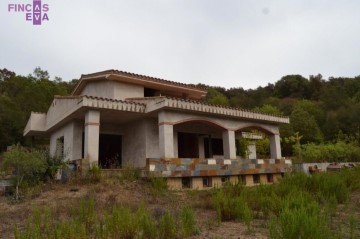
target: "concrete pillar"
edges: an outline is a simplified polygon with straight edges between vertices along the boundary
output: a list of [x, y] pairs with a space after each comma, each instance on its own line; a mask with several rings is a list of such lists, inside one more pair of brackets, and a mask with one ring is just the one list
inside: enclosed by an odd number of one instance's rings
[[159, 128], [159, 141], [160, 157], [163, 158], [174, 158], [174, 138], [173, 125], [168, 124], [160, 123]]
[[272, 135], [268, 138], [270, 138], [270, 148], [271, 158], [274, 159], [281, 159], [281, 150], [280, 139], [280, 135], [278, 134], [274, 135]]
[[257, 158], [256, 151], [256, 145], [255, 141], [250, 141], [248, 146], [248, 150], [249, 154], [248, 155], [248, 159], [255, 159]]
[[98, 165], [99, 149], [99, 142], [100, 120], [100, 112], [98, 111], [89, 110], [85, 115], [85, 125], [84, 146], [84, 157], [89, 160], [90, 166], [94, 165]]
[[72, 160], [77, 160], [82, 158], [82, 140], [83, 126], [81, 122], [74, 122], [73, 135], [72, 156]]
[[173, 139], [174, 143], [174, 157], [177, 158], [178, 158], [178, 132], [174, 131], [174, 135]]
[[224, 158], [227, 159], [236, 159], [236, 151], [235, 136], [235, 132], [230, 130], [226, 130], [228, 131], [224, 131], [222, 135], [223, 140], [223, 144]]
[[204, 142], [204, 138], [203, 136], [199, 136], [198, 139], [199, 154], [199, 158], [201, 159], [205, 159], [205, 149]]

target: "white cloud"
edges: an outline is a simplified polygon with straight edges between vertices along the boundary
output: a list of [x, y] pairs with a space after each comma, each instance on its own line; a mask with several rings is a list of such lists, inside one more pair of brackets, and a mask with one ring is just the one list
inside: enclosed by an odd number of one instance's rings
[[7, 13], [7, 4], [14, 0], [3, 0], [0, 4], [0, 68], [5, 67], [21, 74], [29, 74], [37, 65], [47, 70], [54, 76], [60, 76], [67, 80], [80, 77], [82, 73], [88, 73], [113, 68], [182, 82], [234, 87], [254, 88], [269, 83], [273, 83], [286, 74], [301, 74], [305, 76], [320, 73], [324, 76], [351, 76], [359, 75], [360, 27], [360, 2], [347, 0], [339, 1], [264, 1], [240, 1], [230, 0], [226, 1], [206, 0], [198, 1], [182, 0], [164, 1], [166, 0], [90, 1], [80, 0], [76, 1], [42, 0], [50, 5], [49, 21], [40, 26], [34, 26], [24, 20], [23, 13]]

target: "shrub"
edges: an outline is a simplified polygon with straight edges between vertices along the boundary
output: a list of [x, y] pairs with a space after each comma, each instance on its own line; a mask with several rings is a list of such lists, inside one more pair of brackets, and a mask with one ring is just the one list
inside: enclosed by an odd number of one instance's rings
[[161, 218], [159, 224], [159, 238], [162, 239], [176, 238], [176, 230], [177, 230], [175, 221], [173, 217], [170, 213], [168, 209], [163, 216]]
[[192, 208], [188, 206], [184, 206], [181, 210], [180, 217], [181, 220], [182, 234], [183, 237], [186, 237], [194, 235], [198, 233], [198, 229], [196, 226]]
[[24, 187], [38, 184], [41, 180], [43, 174], [46, 170], [47, 166], [43, 154], [37, 151], [33, 151], [27, 150], [18, 145], [12, 146], [10, 151], [3, 153], [4, 160], [1, 165], [1, 168], [6, 171], [12, 171], [12, 177], [16, 189], [15, 198], [17, 202], [19, 199], [19, 188], [26, 188]]
[[167, 179], [163, 177], [156, 177], [151, 176], [150, 178], [149, 176], [149, 181], [148, 181], [150, 186], [150, 190], [153, 195], [158, 195], [163, 196], [168, 190], [168, 188]]
[[99, 183], [101, 180], [101, 169], [100, 167], [96, 165], [92, 165], [89, 169], [87, 173], [85, 178], [88, 183]]
[[135, 168], [131, 165], [126, 165], [122, 168], [121, 175], [121, 179], [127, 181], [134, 181], [139, 179], [141, 175], [141, 173], [140, 169], [136, 168]]

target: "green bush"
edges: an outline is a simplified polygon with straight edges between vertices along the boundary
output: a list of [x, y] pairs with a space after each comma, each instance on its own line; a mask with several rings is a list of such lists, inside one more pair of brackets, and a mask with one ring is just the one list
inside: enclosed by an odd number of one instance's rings
[[273, 217], [270, 221], [269, 226], [269, 230], [270, 238], [279, 239], [298, 239], [302, 238], [313, 239], [327, 239], [331, 238], [331, 232], [329, 227], [326, 222], [326, 220], [319, 212], [319, 210], [315, 210], [315, 212], [309, 211], [308, 208], [302, 207], [292, 209], [286, 208], [280, 213], [279, 217]]
[[188, 206], [184, 206], [181, 210], [180, 216], [182, 231], [182, 236], [184, 237], [188, 237], [194, 235], [198, 233], [198, 229], [196, 226], [192, 208]]
[[169, 211], [168, 209], [163, 216], [161, 218], [159, 224], [159, 238], [162, 239], [176, 238], [177, 231], [176, 224], [174, 218]]
[[163, 177], [150, 176], [148, 179], [149, 185], [150, 185], [150, 189], [151, 193], [155, 196], [157, 195], [161, 196], [165, 195], [165, 194], [168, 190], [168, 188], [167, 179]]
[[89, 169], [87, 173], [85, 178], [86, 182], [91, 183], [99, 183], [101, 180], [102, 175], [101, 173], [101, 169], [100, 167], [96, 165], [92, 165]]
[[135, 168], [131, 165], [126, 165], [122, 168], [121, 173], [121, 179], [127, 181], [134, 181], [139, 179], [141, 175], [141, 170], [137, 168]]
[[175, 217], [168, 209], [157, 221], [147, 208], [146, 210], [143, 203], [134, 213], [130, 208], [116, 205], [108, 209], [101, 211], [96, 209], [96, 201], [91, 198], [88, 199], [81, 199], [78, 205], [70, 206], [69, 212], [65, 217], [57, 218], [52, 217], [53, 213], [48, 208], [42, 209], [34, 209], [26, 224], [25, 230], [20, 230], [15, 224], [14, 231], [14, 237], [19, 239], [28, 238], [63, 238], [68, 239], [97, 238], [101, 239], [122, 238], [126, 239], [143, 238], [150, 239], [185, 238], [196, 234], [198, 231], [193, 215], [192, 209], [186, 206], [180, 209], [179, 217]]
[[47, 168], [46, 162], [42, 153], [38, 151], [34, 151], [28, 150], [24, 148], [19, 145], [14, 145], [16, 146], [12, 146], [10, 151], [4, 153], [3, 156], [4, 160], [1, 165], [1, 169], [12, 173], [12, 179], [14, 183], [16, 190], [15, 196], [16, 202], [19, 198], [19, 189], [23, 189], [29, 186], [36, 185], [40, 183]]
[[247, 225], [249, 229], [251, 222], [253, 219], [253, 214], [244, 195], [246, 195], [245, 192], [247, 191], [241, 183], [237, 184], [229, 184], [222, 188], [215, 191], [212, 197], [214, 209], [216, 210], [217, 214], [218, 221], [225, 221], [234, 220], [238, 221], [243, 220]]

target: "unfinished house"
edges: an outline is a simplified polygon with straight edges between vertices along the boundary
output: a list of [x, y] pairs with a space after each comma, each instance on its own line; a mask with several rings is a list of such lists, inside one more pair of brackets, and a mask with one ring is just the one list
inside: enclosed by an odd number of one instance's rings
[[[115, 70], [109, 70], [91, 74], [83, 75], [70, 96], [55, 96], [47, 113], [32, 112], [24, 131], [24, 136], [48, 136], [50, 140], [50, 150], [52, 154], [63, 155], [69, 161], [81, 159], [89, 165], [97, 165], [104, 169], [120, 169], [126, 165], [142, 169], [147, 172], [166, 177], [171, 188], [208, 188], [219, 186], [228, 181], [233, 182], [242, 181], [247, 185], [274, 182], [289, 169], [290, 161], [281, 158], [279, 125], [289, 123], [289, 119], [285, 117], [263, 114], [240, 109], [208, 104], [204, 100], [207, 93], [206, 89], [186, 84]], [[237, 155], [236, 141], [254, 129], [269, 136], [271, 156], [261, 159], [256, 158], [255, 144], [250, 144], [249, 149], [251, 157], [241, 158]]]

